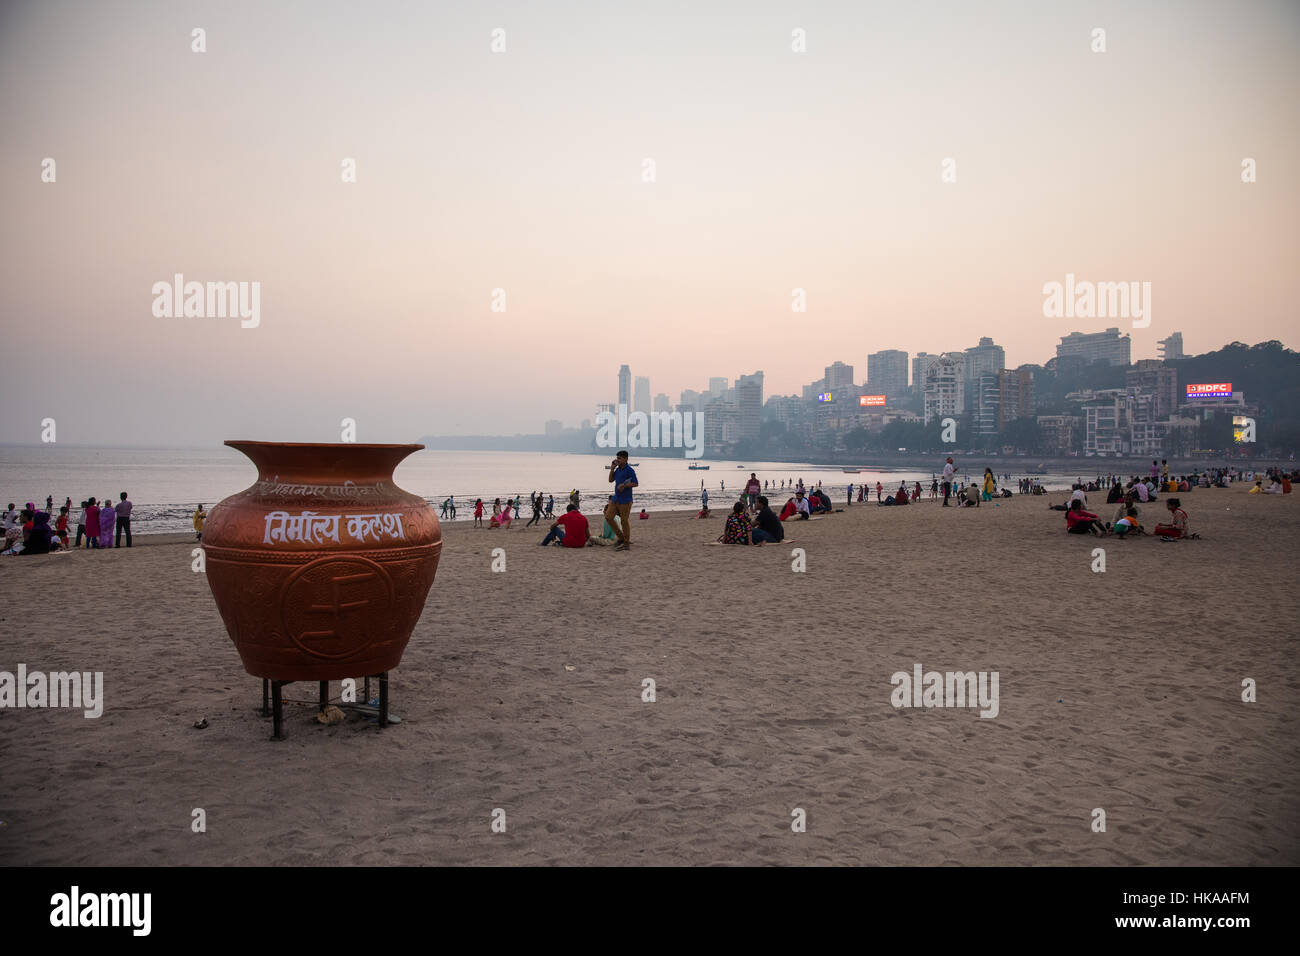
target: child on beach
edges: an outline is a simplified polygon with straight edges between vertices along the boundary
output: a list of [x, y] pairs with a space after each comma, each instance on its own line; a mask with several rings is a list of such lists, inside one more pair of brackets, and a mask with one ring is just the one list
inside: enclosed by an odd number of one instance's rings
[[68, 508], [64, 505], [60, 510], [59, 516], [56, 523], [56, 532], [62, 547], [65, 551], [68, 547]]
[[1140, 535], [1144, 533], [1140, 525], [1136, 507], [1129, 505], [1125, 510], [1125, 514], [1113, 524], [1112, 530], [1121, 540], [1129, 533]]
[[482, 524], [484, 508], [483, 500], [481, 498], [476, 499], [474, 511], [473, 526], [478, 527], [482, 527]]
[[201, 541], [204, 522], [207, 516], [202, 503], [198, 503], [195, 511], [192, 516], [192, 525], [195, 532], [195, 541]]

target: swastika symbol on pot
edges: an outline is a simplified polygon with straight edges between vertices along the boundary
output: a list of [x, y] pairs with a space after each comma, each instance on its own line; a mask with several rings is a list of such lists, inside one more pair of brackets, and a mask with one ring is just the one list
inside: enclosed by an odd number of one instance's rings
[[304, 652], [321, 659], [340, 660], [354, 656], [385, 636], [380, 626], [393, 602], [394, 587], [390, 575], [381, 565], [362, 557], [323, 557], [298, 569], [284, 584], [281, 595], [282, 620], [288, 637]]

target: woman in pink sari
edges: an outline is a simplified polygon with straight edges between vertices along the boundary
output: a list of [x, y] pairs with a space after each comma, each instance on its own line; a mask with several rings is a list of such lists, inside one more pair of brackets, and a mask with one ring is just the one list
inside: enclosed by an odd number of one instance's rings
[[83, 516], [83, 522], [85, 526], [88, 548], [97, 548], [100, 531], [99, 509], [93, 497], [88, 500]]
[[99, 520], [100, 532], [99, 545], [101, 549], [114, 547], [115, 511], [110, 498], [106, 497], [100, 509]]

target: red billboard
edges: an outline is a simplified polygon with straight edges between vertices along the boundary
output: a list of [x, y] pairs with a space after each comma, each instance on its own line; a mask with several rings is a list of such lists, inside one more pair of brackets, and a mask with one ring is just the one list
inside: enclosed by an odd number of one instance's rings
[[861, 407], [878, 406], [886, 406], [887, 395], [861, 395], [859, 401]]
[[1187, 384], [1186, 393], [1188, 399], [1217, 398], [1232, 398], [1232, 383], [1215, 383], [1213, 384]]

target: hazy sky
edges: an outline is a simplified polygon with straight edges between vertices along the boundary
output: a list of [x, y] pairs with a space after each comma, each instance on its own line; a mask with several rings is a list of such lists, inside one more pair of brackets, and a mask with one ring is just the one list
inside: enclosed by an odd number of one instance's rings
[[[409, 441], [428, 433], [536, 433], [551, 416], [575, 424], [615, 394], [620, 363], [667, 394], [762, 368], [769, 394], [794, 392], [836, 359], [855, 365], [861, 382], [871, 350], [937, 351], [969, 347], [985, 334], [1006, 348], [1008, 365], [1048, 360], [1063, 333], [1132, 325], [1127, 320], [1044, 318], [1042, 285], [1065, 278], [1152, 283], [1152, 325], [1132, 330], [1135, 357], [1155, 357], [1157, 339], [1180, 329], [1191, 353], [1237, 341], [1300, 340], [1294, 286], [1300, 255], [1300, 4], [1293, 2], [937, 3], [656, 3], [0, 2], [0, 305], [6, 349], [0, 441], [38, 442], [42, 418], [53, 417], [64, 443], [210, 445], [226, 438], [338, 440], [340, 418], [356, 418], [359, 441]], [[180, 273], [188, 280], [261, 282], [260, 327], [244, 329], [237, 318], [155, 318], [153, 284]], [[808, 314], [791, 312], [793, 288], [807, 290]], [[1241, 183], [1244, 157], [1256, 159], [1258, 183]], [[341, 182], [343, 158], [356, 159], [357, 182]], [[193, 28], [206, 29], [206, 53], [191, 52]], [[956, 160], [956, 183], [940, 181], [944, 158]], [[44, 158], [56, 160], [57, 182], [41, 182]], [[806, 53], [792, 52], [792, 30], [806, 30]], [[1106, 52], [1091, 52], [1095, 27], [1105, 29]], [[493, 29], [505, 30], [505, 53], [491, 52]], [[506, 291], [506, 312], [490, 311], [496, 288]], [[644, 159], [654, 160], [656, 182], [642, 182]]]

